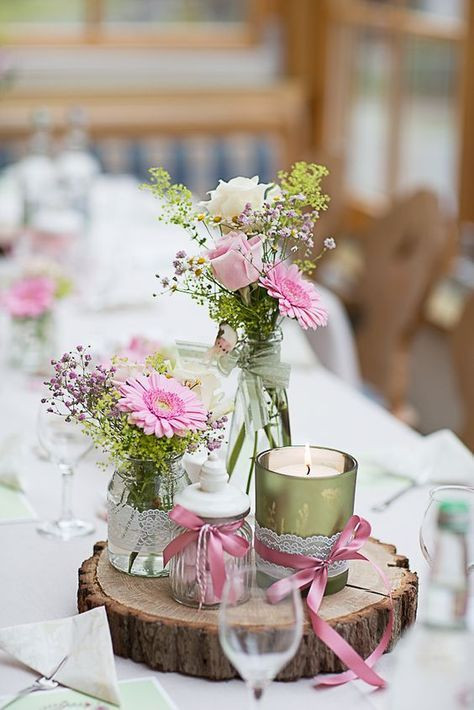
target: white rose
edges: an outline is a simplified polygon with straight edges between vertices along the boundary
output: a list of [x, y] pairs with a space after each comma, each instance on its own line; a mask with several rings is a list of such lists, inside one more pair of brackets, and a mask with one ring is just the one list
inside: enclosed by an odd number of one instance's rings
[[265, 193], [272, 184], [258, 183], [259, 178], [256, 176], [252, 178], [236, 177], [227, 182], [220, 180], [217, 188], [209, 192], [210, 200], [198, 203], [205, 207], [210, 214], [214, 215], [218, 215], [224, 218], [232, 218], [241, 214], [248, 202], [254, 210], [261, 209], [264, 203]]
[[127, 380], [135, 379], [136, 377], [145, 373], [146, 369], [146, 365], [142, 363], [137, 363], [131, 362], [124, 358], [119, 360], [113, 365], [116, 369], [113, 375], [113, 380], [114, 384], [118, 385], [123, 383]]
[[172, 372], [173, 376], [182, 384], [191, 388], [194, 393], [202, 402], [205, 408], [211, 415], [212, 420], [218, 419], [228, 413], [232, 408], [232, 403], [226, 399], [221, 389], [221, 384], [220, 379], [205, 366], [200, 363], [188, 361], [177, 365]]

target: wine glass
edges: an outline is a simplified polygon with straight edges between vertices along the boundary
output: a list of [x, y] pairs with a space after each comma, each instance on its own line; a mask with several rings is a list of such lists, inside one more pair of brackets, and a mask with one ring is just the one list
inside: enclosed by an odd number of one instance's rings
[[303, 615], [301, 596], [299, 591], [295, 586], [285, 599], [276, 604], [272, 604], [267, 600], [265, 587], [261, 586], [254, 566], [234, 568], [228, 578], [224, 587], [219, 614], [219, 638], [224, 653], [245, 681], [250, 693], [251, 707], [257, 707], [264, 691], [278, 673], [295, 655], [302, 637]]
[[49, 454], [50, 458], [58, 467], [62, 475], [62, 499], [60, 516], [57, 520], [44, 522], [37, 526], [38, 533], [65, 540], [90, 534], [95, 530], [93, 524], [75, 518], [72, 508], [72, 491], [74, 468], [90, 449], [93, 443], [83, 432], [78, 424], [72, 421], [66, 422], [62, 416], [40, 409], [37, 430], [40, 443], [43, 449]]
[[474, 487], [462, 485], [443, 485], [435, 488], [430, 491], [429, 502], [425, 512], [419, 534], [420, 547], [425, 558], [430, 566], [433, 564], [436, 540], [438, 512], [439, 504], [446, 501], [457, 501], [467, 503], [470, 513], [470, 518], [469, 533], [467, 536], [468, 548], [467, 552], [468, 556], [468, 569], [470, 572], [474, 571]]

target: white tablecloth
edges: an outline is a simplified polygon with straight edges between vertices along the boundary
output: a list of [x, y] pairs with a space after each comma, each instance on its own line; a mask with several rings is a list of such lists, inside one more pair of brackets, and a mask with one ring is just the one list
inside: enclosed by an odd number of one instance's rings
[[[93, 536], [65, 543], [45, 539], [37, 534], [34, 523], [0, 524], [0, 627], [67, 616], [76, 613], [77, 571], [83, 560], [91, 555], [94, 540], [106, 539], [106, 526], [96, 515], [104, 504], [107, 475], [86, 459], [79, 467], [75, 483], [75, 513], [87, 519], [95, 519], [97, 530]], [[290, 323], [286, 332], [284, 354], [293, 366], [290, 388], [290, 401], [294, 440], [336, 447], [354, 454], [387, 445], [410, 448], [419, 436], [316, 364], [306, 340], [295, 324]], [[120, 308], [99, 312], [70, 304], [61, 313], [62, 346], [71, 347], [80, 342], [102, 347], [125, 340], [132, 334], [144, 334], [158, 338], [212, 341], [215, 331], [204, 310], [179, 296], [150, 303], [148, 307]], [[358, 486], [356, 511], [372, 520], [374, 535], [397, 546], [399, 552], [410, 558], [412, 568], [424, 576], [427, 569], [418, 547], [418, 530], [427, 498], [427, 489], [414, 490], [382, 514], [370, 513], [370, 505], [398, 487], [400, 482], [369, 478], [362, 472]], [[354, 682], [340, 688], [314, 691], [310, 679], [295, 683], [272, 684], [264, 704], [274, 710], [286, 710], [292, 705], [328, 708], [387, 707], [386, 693], [374, 691], [360, 682]], [[223, 707], [227, 710], [241, 710], [246, 700], [244, 683], [237, 681], [215, 683], [174, 674], [154, 673], [181, 709]], [[40, 388], [3, 369], [0, 373], [0, 430], [2, 434], [21, 433], [28, 448], [34, 443]], [[57, 514], [60, 498], [60, 477], [53, 465], [38, 460], [30, 453], [25, 474], [28, 496], [40, 519], [53, 519]], [[0, 693], [14, 692], [32, 681], [32, 674], [0, 654]], [[117, 657], [117, 668], [120, 679], [137, 677], [153, 673], [144, 666]], [[397, 651], [381, 659], [378, 668], [389, 680]], [[132, 270], [117, 271], [121, 278], [133, 280]], [[150, 273], [158, 267], [149, 260]]]

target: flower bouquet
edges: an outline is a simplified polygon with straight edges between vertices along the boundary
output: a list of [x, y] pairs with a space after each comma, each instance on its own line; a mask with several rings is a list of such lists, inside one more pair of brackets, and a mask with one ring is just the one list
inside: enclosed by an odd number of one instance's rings
[[54, 311], [57, 301], [68, 295], [71, 289], [71, 283], [53, 268], [33, 269], [14, 280], [4, 291], [1, 297], [1, 304], [10, 317], [9, 364], [34, 374], [45, 372], [54, 350]]
[[256, 453], [265, 448], [291, 444], [287, 394], [290, 367], [280, 360], [282, 334], [280, 326], [284, 318], [295, 319], [303, 329], [314, 328], [327, 324], [327, 313], [312, 282], [304, 277], [311, 275], [324, 252], [335, 247], [333, 238], [325, 239], [319, 250], [315, 248], [314, 229], [320, 211], [326, 209], [329, 199], [321, 190], [321, 180], [328, 172], [323, 166], [299, 162], [289, 172], [281, 171], [275, 184], [260, 184], [257, 176], [251, 179], [240, 177], [219, 184], [210, 194], [210, 199], [195, 206], [190, 192], [185, 186], [172, 184], [169, 175], [161, 168], [151, 168], [151, 183], [145, 186], [163, 203], [160, 219], [184, 228], [197, 245], [198, 251], [190, 256], [183, 250], [175, 255], [173, 276], [159, 276], [162, 292], [179, 292], [188, 294], [199, 303], [208, 305], [210, 315], [220, 326], [214, 350], [221, 370], [227, 373], [237, 364], [241, 372], [230, 433], [227, 467], [230, 475], [244, 467], [247, 471], [247, 493], [250, 487]]
[[41, 401], [48, 406], [48, 411], [82, 427], [84, 432], [115, 466], [115, 472], [110, 483], [108, 495], [109, 559], [115, 567], [130, 574], [152, 576], [164, 575], [162, 552], [169, 540], [170, 528], [168, 512], [172, 507], [175, 493], [189, 483], [181, 462], [183, 454], [203, 445], [212, 451], [220, 446], [226, 422], [218, 378], [209, 372], [207, 380], [197, 377], [182, 376], [176, 365], [158, 353], [148, 356], [145, 363], [132, 362], [121, 356], [108, 365], [93, 365], [90, 351], [79, 344], [75, 350], [65, 353], [59, 361], [53, 361], [54, 375], [46, 384], [50, 394]]

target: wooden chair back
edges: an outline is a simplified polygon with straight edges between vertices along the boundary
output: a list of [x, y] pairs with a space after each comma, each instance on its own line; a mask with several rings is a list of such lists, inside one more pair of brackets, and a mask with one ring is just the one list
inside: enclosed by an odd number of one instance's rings
[[452, 345], [454, 365], [458, 383], [459, 394], [463, 404], [464, 416], [461, 437], [466, 445], [474, 451], [474, 293], [472, 293], [464, 306], [463, 313], [452, 335]]
[[442, 214], [436, 195], [429, 191], [421, 190], [409, 196], [397, 200], [386, 214], [375, 221], [372, 228], [363, 242], [365, 255], [365, 272], [357, 299], [360, 314], [356, 335], [362, 375], [383, 397], [392, 411], [396, 412], [404, 408], [408, 379], [409, 354], [413, 338], [421, 319], [424, 303], [435, 278], [439, 275], [450, 233], [446, 218]]

